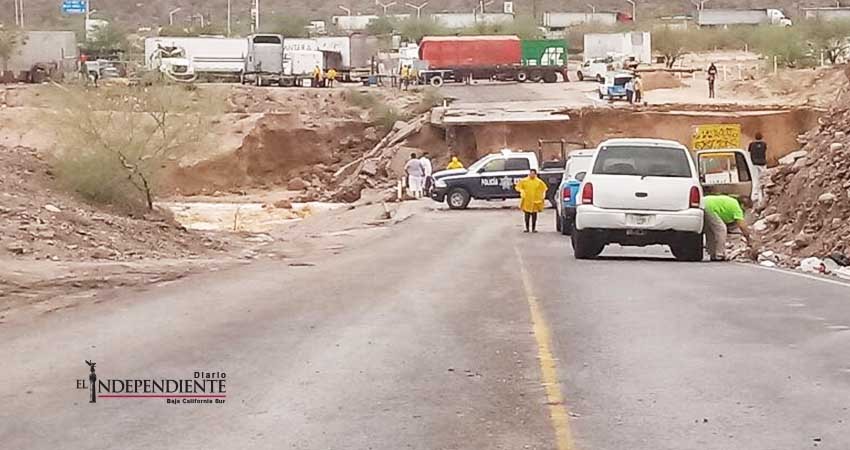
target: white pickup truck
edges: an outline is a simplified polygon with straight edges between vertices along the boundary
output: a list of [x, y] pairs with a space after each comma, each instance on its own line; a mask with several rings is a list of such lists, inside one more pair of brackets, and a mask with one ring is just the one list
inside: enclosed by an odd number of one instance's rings
[[669, 245], [676, 259], [687, 261], [701, 261], [703, 257], [703, 200], [704, 189], [709, 192], [757, 196], [758, 185], [752, 174], [756, 173], [747, 153], [740, 149], [707, 150], [696, 153], [700, 165], [695, 164], [687, 148], [677, 142], [651, 139], [611, 139], [600, 144], [579, 191], [572, 242], [576, 258], [585, 259], [597, 257], [608, 243], [616, 243], [627, 246]]

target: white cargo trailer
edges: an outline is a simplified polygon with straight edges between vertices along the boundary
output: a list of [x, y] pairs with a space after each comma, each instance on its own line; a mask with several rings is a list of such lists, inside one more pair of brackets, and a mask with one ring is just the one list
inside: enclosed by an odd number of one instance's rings
[[586, 34], [584, 37], [584, 61], [589, 61], [608, 57], [621, 58], [633, 58], [638, 62], [645, 64], [652, 64], [651, 32], [627, 32], [625, 33], [595, 34]]
[[817, 20], [850, 20], [850, 7], [814, 7], [810, 8], [802, 8], [806, 19]]
[[697, 12], [697, 25], [703, 27], [723, 27], [741, 25], [752, 25], [750, 26], [763, 25], [791, 26], [792, 22], [787, 18], [781, 10], [775, 9], [704, 9]]
[[594, 24], [610, 26], [615, 25], [618, 20], [618, 14], [614, 12], [599, 12], [595, 13], [573, 12], [545, 12], [543, 19], [543, 26], [551, 30], [562, 30], [574, 26], [584, 24]]

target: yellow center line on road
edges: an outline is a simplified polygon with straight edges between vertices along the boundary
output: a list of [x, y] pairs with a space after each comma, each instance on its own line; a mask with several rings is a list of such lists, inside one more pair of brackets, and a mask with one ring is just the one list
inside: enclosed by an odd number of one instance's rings
[[575, 450], [570, 424], [569, 417], [561, 389], [557, 371], [557, 362], [552, 353], [551, 333], [545, 321], [541, 307], [533, 291], [531, 280], [519, 250], [515, 245], [514, 249], [516, 253], [520, 268], [521, 277], [530, 311], [534, 335], [538, 350], [538, 358], [541, 372], [542, 384], [545, 389], [552, 424], [554, 428], [557, 446], [557, 450]]

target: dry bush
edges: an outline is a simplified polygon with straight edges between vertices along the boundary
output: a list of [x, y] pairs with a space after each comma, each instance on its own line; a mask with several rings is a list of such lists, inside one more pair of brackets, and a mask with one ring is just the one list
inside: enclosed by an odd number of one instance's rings
[[194, 95], [179, 86], [167, 85], [157, 85], [146, 87], [130, 87], [114, 86], [97, 89], [65, 90], [56, 93], [56, 99], [63, 107], [55, 121], [60, 144], [55, 163], [58, 178], [62, 186], [90, 201], [132, 210], [152, 209], [162, 177], [169, 165], [187, 153], [202, 148], [206, 143], [212, 115], [218, 110], [214, 101], [201, 101]]

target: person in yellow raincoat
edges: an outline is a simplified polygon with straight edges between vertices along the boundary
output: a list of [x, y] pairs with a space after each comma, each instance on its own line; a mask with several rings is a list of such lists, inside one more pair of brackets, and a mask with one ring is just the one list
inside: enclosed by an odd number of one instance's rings
[[453, 155], [451, 158], [451, 160], [447, 166], [447, 170], [458, 169], [462, 169], [465, 167], [464, 166], [460, 161], [458, 157]]
[[525, 227], [525, 233], [530, 232], [537, 233], [536, 229], [538, 213], [543, 211], [544, 207], [545, 196], [548, 186], [537, 175], [537, 171], [532, 169], [528, 177], [521, 180], [515, 185], [515, 189], [519, 192], [521, 197], [520, 208], [524, 213]]

